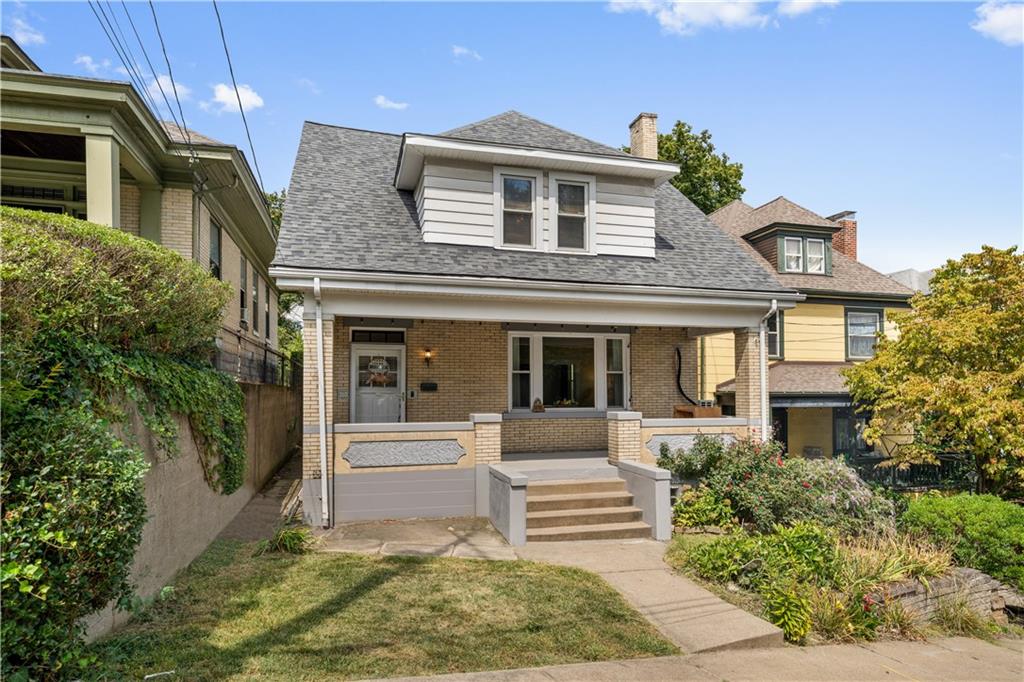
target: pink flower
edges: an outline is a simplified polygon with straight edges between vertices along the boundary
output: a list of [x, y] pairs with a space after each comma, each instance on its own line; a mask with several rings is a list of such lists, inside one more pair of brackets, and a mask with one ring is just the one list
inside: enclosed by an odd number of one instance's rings
[[804, 481], [800, 484], [806, 489], [807, 489], [811, 487], [810, 483], [806, 481]]

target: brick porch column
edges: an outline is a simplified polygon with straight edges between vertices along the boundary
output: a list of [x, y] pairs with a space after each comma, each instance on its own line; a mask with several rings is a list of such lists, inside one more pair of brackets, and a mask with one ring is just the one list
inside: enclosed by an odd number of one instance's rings
[[[320, 486], [320, 431], [318, 390], [320, 379], [317, 363], [316, 319], [303, 318], [303, 337], [305, 352], [303, 358], [303, 402], [302, 417], [303, 427], [302, 450], [303, 506], [307, 521], [319, 526], [321, 513]], [[334, 316], [323, 315], [324, 394], [327, 437], [327, 475], [329, 479], [333, 474], [334, 373], [333, 363], [334, 347]]]
[[501, 426], [502, 418], [500, 414], [471, 414], [470, 419], [474, 426], [475, 438], [475, 460], [477, 464], [493, 464], [501, 462]]
[[735, 350], [735, 388], [736, 416], [747, 419], [752, 437], [760, 434], [761, 404], [760, 375], [760, 353], [765, 350], [760, 348], [758, 328], [743, 328], [734, 330]]
[[641, 450], [641, 413], [632, 411], [610, 411], [607, 415], [608, 437], [608, 459], [610, 464], [616, 464], [621, 461], [639, 461]]

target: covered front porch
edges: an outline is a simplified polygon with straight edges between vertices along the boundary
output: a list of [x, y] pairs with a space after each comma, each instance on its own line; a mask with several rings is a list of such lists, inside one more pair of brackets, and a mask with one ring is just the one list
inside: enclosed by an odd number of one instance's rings
[[[353, 282], [295, 276], [293, 280], [278, 275], [282, 288], [312, 284], [305, 301], [304, 507], [308, 521], [319, 526], [354, 519], [473, 515], [493, 517], [495, 495], [509, 502], [532, 481], [637, 476], [659, 488], [656, 462], [662, 442], [674, 448], [688, 444], [700, 432], [742, 437], [767, 431], [761, 386], [765, 379], [761, 321], [773, 303], [755, 295], [688, 294], [621, 287], [564, 286], [553, 290], [532, 282], [431, 283], [407, 282], [384, 293], [356, 286]], [[677, 419], [676, 406], [693, 407], [697, 389], [696, 346], [701, 335], [729, 331], [735, 336], [738, 388], [735, 415]]]

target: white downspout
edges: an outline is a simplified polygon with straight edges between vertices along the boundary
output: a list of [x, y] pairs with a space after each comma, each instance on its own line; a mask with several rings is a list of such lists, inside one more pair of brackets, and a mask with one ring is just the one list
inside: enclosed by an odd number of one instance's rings
[[759, 358], [760, 392], [761, 407], [760, 411], [761, 431], [761, 440], [766, 443], [771, 437], [769, 429], [770, 421], [769, 408], [770, 404], [768, 390], [767, 345], [767, 320], [778, 311], [777, 299], [772, 299], [770, 308], [762, 318], [759, 325]]
[[320, 278], [316, 276], [313, 280], [313, 292], [316, 303], [315, 309], [316, 329], [316, 349], [318, 388], [319, 446], [321, 477], [321, 522], [323, 527], [329, 527], [328, 487], [326, 407], [324, 359], [322, 305], [321, 299]]

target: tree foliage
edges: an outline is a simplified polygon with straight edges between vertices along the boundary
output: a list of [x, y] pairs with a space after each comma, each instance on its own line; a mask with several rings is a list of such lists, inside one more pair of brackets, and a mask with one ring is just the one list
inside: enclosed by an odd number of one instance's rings
[[275, 235], [279, 235], [282, 222], [284, 206], [287, 196], [287, 189], [283, 189], [273, 192], [265, 192], [265, 195], [270, 216]]
[[947, 452], [964, 453], [973, 457], [982, 490], [1019, 494], [1024, 488], [1024, 258], [1015, 247], [1004, 250], [985, 246], [980, 253], [968, 254], [937, 269], [931, 283], [931, 294], [914, 296], [910, 310], [890, 314], [900, 331], [897, 340], [880, 337], [874, 358], [845, 372], [852, 397], [872, 410], [873, 415], [864, 432], [865, 438], [891, 452], [894, 463], [935, 462], [935, 454]]
[[658, 134], [658, 151], [659, 159], [680, 164], [680, 172], [670, 180], [672, 184], [707, 215], [734, 200], [741, 198], [745, 190], [741, 183], [743, 175], [743, 167], [741, 163], [731, 161], [726, 153], [718, 154], [711, 140], [711, 134], [707, 129], [695, 134], [689, 123], [677, 121], [670, 134]]
[[[278, 348], [286, 357], [301, 356], [303, 347], [301, 323], [291, 317], [294, 310], [302, 304], [302, 295], [295, 292], [281, 292], [278, 301]], [[288, 190], [282, 189], [278, 191], [266, 193], [267, 202], [269, 207], [275, 234], [279, 234], [283, 217], [283, 212]]]

